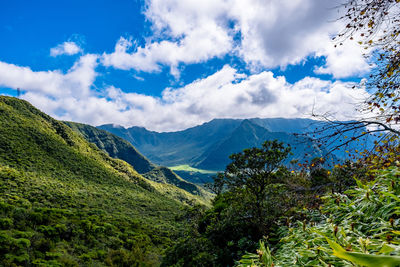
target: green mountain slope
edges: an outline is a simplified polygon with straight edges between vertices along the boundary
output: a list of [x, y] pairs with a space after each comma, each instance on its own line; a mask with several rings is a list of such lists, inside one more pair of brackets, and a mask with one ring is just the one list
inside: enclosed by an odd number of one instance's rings
[[95, 144], [100, 149], [107, 152], [112, 158], [116, 158], [121, 159], [132, 165], [137, 172], [141, 174], [148, 172], [157, 167], [149, 161], [132, 146], [129, 142], [122, 138], [112, 134], [106, 131], [84, 124], [72, 122], [63, 122], [75, 131], [82, 134], [85, 138], [88, 141]]
[[149, 172], [143, 175], [148, 179], [160, 183], [171, 184], [188, 192], [192, 194], [202, 196], [205, 200], [209, 200], [213, 196], [209, 192], [194, 184], [186, 181], [179, 176], [174, 172], [168, 168], [162, 166], [155, 168]]
[[179, 233], [180, 223], [176, 221], [184, 204], [176, 200], [193, 201], [193, 196], [171, 185], [159, 184], [145, 179], [124, 161], [112, 158], [62, 123], [41, 112], [25, 101], [9, 97], [0, 96], [0, 265], [5, 266], [21, 265], [56, 266], [101, 266], [105, 265], [124, 266], [134, 266], [140, 263], [154, 265], [159, 261], [163, 251]]
[[127, 141], [104, 130], [102, 130], [92, 126], [73, 122], [64, 122], [75, 131], [83, 135], [84, 138], [88, 141], [95, 144], [100, 149], [108, 153], [111, 157], [123, 160], [129, 163], [136, 170], [146, 178], [155, 182], [175, 186], [199, 197], [196, 199], [203, 203], [207, 202], [211, 198], [211, 194], [199, 186], [186, 181], [169, 169], [165, 167], [155, 165], [142, 155]]

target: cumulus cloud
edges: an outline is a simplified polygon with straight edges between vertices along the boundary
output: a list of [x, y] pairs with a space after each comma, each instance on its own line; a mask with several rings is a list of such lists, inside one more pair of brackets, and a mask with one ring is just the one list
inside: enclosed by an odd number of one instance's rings
[[[194, 22], [189, 24], [183, 22], [187, 26], [177, 29], [168, 27], [168, 36], [177, 40], [173, 40], [150, 41], [143, 47], [134, 46], [132, 40], [121, 37], [116, 44], [114, 52], [110, 54], [104, 53], [102, 62], [106, 66], [112, 66], [116, 68], [124, 70], [133, 69], [141, 71], [152, 72], [160, 71], [163, 65], [169, 66], [172, 74], [177, 75], [179, 74], [178, 68], [179, 64], [189, 64], [203, 62], [209, 60], [210, 58], [223, 56], [231, 51], [233, 47], [233, 42], [229, 33], [224, 26], [219, 23], [216, 19], [217, 15], [216, 13], [214, 19], [207, 17], [211, 14], [193, 14], [200, 12], [193, 7], [186, 11], [198, 19]], [[157, 32], [168, 26], [162, 22], [157, 22], [154, 24], [161, 28], [153, 29]], [[155, 17], [157, 15], [150, 15]]]
[[142, 47], [134, 46], [132, 40], [121, 37], [117, 43], [114, 52], [110, 54], [103, 53], [103, 64], [106, 66], [112, 66], [116, 68], [125, 70], [132, 69], [149, 72], [155, 72], [160, 71], [163, 66], [169, 66], [172, 74], [179, 77], [179, 72], [178, 68], [180, 64], [190, 64], [204, 62], [215, 57], [221, 57], [229, 53], [233, 50], [234, 46], [233, 36], [234, 30], [229, 28], [229, 21], [226, 19], [227, 3], [223, 1], [206, 0], [202, 1], [196, 1], [192, 0], [186, 1], [164, 0], [166, 1], [155, 0], [153, 1], [147, 1], [146, 17], [153, 23], [153, 33], [155, 34], [148, 39], [146, 44]]
[[68, 99], [85, 99], [92, 94], [91, 88], [97, 75], [95, 69], [98, 64], [98, 55], [87, 54], [80, 57], [74, 64], [68, 72], [64, 73], [58, 70], [50, 71], [34, 71], [27, 67], [23, 67], [3, 62], [0, 62], [0, 86], [16, 89], [19, 88], [25, 92], [24, 97], [37, 107], [55, 116], [61, 112], [68, 113], [69, 105], [64, 106], [63, 101], [68, 101]]
[[221, 57], [230, 54], [241, 57], [253, 71], [259, 71], [266, 68], [285, 67], [290, 64], [298, 64], [310, 57], [317, 56], [326, 56], [326, 65], [318, 69], [316, 73], [327, 73], [339, 78], [363, 74], [370, 69], [362, 56], [362, 51], [358, 46], [353, 44], [343, 48], [334, 49], [331, 39], [344, 25], [334, 20], [339, 16], [336, 7], [339, 3], [328, 0], [251, 0], [247, 1], [235, 0], [208, 0], [200, 1], [190, 0], [186, 1], [172, 0], [147, 0], [145, 15], [152, 22], [154, 35], [150, 37], [145, 45], [141, 47], [133, 46], [132, 41], [122, 38], [117, 42], [114, 53], [103, 55], [103, 65], [125, 70], [130, 69], [150, 72], [159, 71], [162, 66], [170, 66], [172, 73], [178, 75], [177, 65], [204, 62], [214, 57]]
[[360, 51], [360, 47], [357, 43], [353, 42], [346, 42], [341, 45], [336, 47], [330, 46], [326, 46], [323, 50], [316, 53], [317, 56], [326, 56], [326, 64], [323, 66], [315, 68], [315, 73], [320, 74], [332, 74], [334, 78], [342, 78], [354, 76], [361, 76], [369, 71], [371, 67], [368, 63], [365, 58]]
[[283, 76], [275, 77], [271, 71], [264, 71], [257, 74], [244, 74], [227, 65], [212, 75], [178, 88], [165, 88], [159, 97], [135, 93], [127, 93], [120, 89], [112, 86], [107, 87], [100, 92], [92, 87], [97, 75], [95, 70], [98, 64], [98, 55], [87, 54], [81, 57], [66, 74], [59, 71], [33, 71], [29, 68], [6, 63], [0, 61], [0, 86], [12, 88], [21, 88], [24, 93], [22, 97], [47, 113], [59, 119], [77, 121], [97, 125], [107, 123], [115, 123], [126, 126], [136, 125], [159, 131], [168, 131], [184, 129], [216, 118], [284, 117], [307, 117], [311, 115], [312, 110], [319, 113], [335, 113], [338, 119], [352, 119], [357, 113], [354, 108], [354, 104], [360, 101], [367, 93], [362, 89], [352, 89], [350, 83], [328, 81], [307, 77], [293, 84], [287, 82]]
[[57, 46], [50, 49], [50, 54], [53, 58], [54, 57], [61, 55], [73, 55], [82, 52], [82, 50], [75, 42], [69, 41], [58, 45]]

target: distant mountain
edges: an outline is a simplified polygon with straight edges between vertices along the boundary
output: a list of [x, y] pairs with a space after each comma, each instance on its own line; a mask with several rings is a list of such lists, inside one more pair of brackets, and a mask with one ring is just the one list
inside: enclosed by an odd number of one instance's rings
[[[317, 134], [317, 132], [321, 132], [325, 137], [333, 134], [338, 130], [337, 126], [335, 127], [331, 123], [324, 121], [320, 121], [308, 119], [300, 119], [296, 118], [292, 119], [276, 118], [269, 118], [265, 119], [255, 118], [249, 120], [273, 132], [284, 132], [292, 134], [300, 134], [315, 139], [321, 138], [321, 134]], [[378, 141], [380, 139], [373, 135], [368, 135], [358, 138], [358, 142], [350, 142], [344, 147], [338, 150], [331, 151], [332, 149], [345, 142], [347, 137], [349, 139], [358, 136], [367, 129], [363, 128], [358, 128], [360, 129], [351, 130], [345, 133], [341, 136], [337, 136], [334, 138], [327, 140], [323, 145], [324, 149], [332, 152], [332, 153], [339, 161], [348, 158], [349, 154], [345, 151], [365, 150], [363, 149], [371, 150], [374, 145], [374, 141]]]
[[297, 160], [302, 163], [306, 160], [310, 161], [313, 157], [320, 157], [323, 155], [323, 151], [310, 139], [305, 137], [299, 137], [283, 132], [271, 132], [255, 123], [251, 122], [251, 120], [243, 120], [239, 126], [226, 138], [225, 138], [211, 150], [207, 152], [206, 158], [195, 166], [201, 169], [206, 169], [219, 170], [224, 168], [230, 162], [229, 155], [239, 152], [246, 148], [255, 147], [260, 147], [265, 140], [274, 140], [276, 139], [292, 147], [292, 154], [287, 162], [288, 164], [290, 160]]
[[[43, 113], [25, 101], [10, 97], [0, 96], [0, 266], [30, 266], [34, 265], [49, 266], [149, 266], [158, 265], [162, 252], [183, 230], [178, 220], [186, 203], [202, 202], [202, 198], [193, 195], [169, 183], [158, 183], [147, 179], [134, 170], [132, 166], [123, 160], [114, 159], [74, 131], [64, 123], [56, 120]], [[162, 179], [168, 182], [173, 181], [178, 184], [178, 179], [166, 170], [168, 177], [155, 171], [152, 164], [145, 162], [145, 158], [136, 152], [130, 144], [99, 130], [93, 130], [78, 124], [75, 129], [85, 129], [85, 135], [93, 139], [98, 145], [111, 150], [116, 155], [138, 154], [134, 157], [142, 164], [142, 171], [153, 167], [155, 179]]]
[[321, 122], [309, 119], [291, 118], [263, 118], [265, 119], [257, 118], [250, 119], [250, 121], [263, 127], [271, 132], [283, 132], [291, 134], [296, 133], [298, 134], [308, 132], [315, 129], [320, 126]]
[[72, 122], [64, 122], [73, 130], [83, 135], [86, 140], [94, 144], [103, 151], [107, 152], [109, 156], [123, 160], [132, 165], [138, 173], [142, 174], [146, 178], [155, 182], [160, 183], [173, 185], [195, 195], [199, 195], [207, 199], [211, 197], [211, 195], [199, 186], [184, 180], [171, 170], [165, 167], [159, 166], [152, 163], [145, 157], [137, 151], [133, 145], [124, 139], [109, 132], [89, 125]]
[[97, 127], [110, 132], [127, 140], [132, 144], [151, 161], [157, 164], [168, 166], [173, 166], [187, 164], [193, 166], [201, 161], [199, 157], [214, 146], [216, 141], [220, 141], [232, 132], [240, 125], [241, 120], [231, 120], [217, 119], [207, 123], [182, 131], [174, 132], [160, 133], [147, 130], [141, 127], [133, 127], [126, 129], [122, 127], [116, 127], [113, 125], [104, 125]]
[[201, 169], [222, 171], [229, 162], [228, 156], [233, 153], [239, 152], [245, 148], [259, 146], [266, 140], [272, 140], [276, 139], [290, 145], [294, 154], [288, 161], [295, 159], [304, 162], [313, 158], [323, 156], [326, 151], [310, 138], [306, 136], [295, 136], [293, 132], [299, 132], [303, 133], [313, 121], [305, 119], [249, 119], [245, 120], [233, 119], [216, 119], [207, 123], [181, 131], [175, 132], [159, 133], [139, 127], [133, 127], [126, 129], [122, 127], [116, 127], [112, 125], [103, 125], [98, 128], [106, 130], [119, 136], [134, 144], [137, 149], [152, 161], [156, 163], [168, 166], [187, 165]]

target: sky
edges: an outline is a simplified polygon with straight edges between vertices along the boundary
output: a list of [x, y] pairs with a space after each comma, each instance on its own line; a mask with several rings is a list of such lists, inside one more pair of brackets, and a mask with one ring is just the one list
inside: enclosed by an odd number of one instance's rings
[[313, 113], [322, 114], [329, 113], [342, 120], [354, 118], [358, 114], [354, 106], [369, 94], [362, 87], [352, 88], [369, 74], [371, 66], [362, 55], [363, 49], [355, 42], [348, 41], [340, 45], [331, 39], [345, 27], [339, 19], [341, 13], [339, 0], [113, 0], [59, 0], [1, 0], [0, 5], [0, 95], [17, 96], [18, 87], [21, 93], [19, 97], [28, 101], [41, 110], [58, 119], [86, 123], [94, 126], [111, 123], [127, 127], [139, 126], [156, 131], [175, 131], [198, 125], [216, 118], [265, 118], [274, 117], [297, 118], [309, 117]]

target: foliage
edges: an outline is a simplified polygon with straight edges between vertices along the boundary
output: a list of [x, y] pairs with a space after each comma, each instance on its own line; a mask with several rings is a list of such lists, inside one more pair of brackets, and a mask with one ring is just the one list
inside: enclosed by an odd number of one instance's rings
[[135, 166], [135, 170], [142, 174], [150, 171], [156, 167], [155, 165], [151, 163], [148, 159], [141, 154], [127, 141], [104, 130], [102, 130], [92, 126], [79, 123], [71, 122], [63, 122], [76, 132], [82, 134], [85, 139], [90, 142], [95, 144], [98, 148], [106, 152], [113, 158], [117, 158], [125, 161], [133, 166]]
[[0, 101], [0, 265], [5, 266], [105, 266], [120, 266], [157, 265], [165, 249], [181, 234], [181, 223], [177, 220], [181, 215], [181, 210], [184, 206], [178, 199], [185, 201], [192, 199], [185, 195], [175, 195], [176, 189], [149, 181], [142, 177], [128, 164], [120, 160], [113, 159], [77, 134], [64, 124], [51, 118], [24, 101], [1, 96]]
[[[299, 222], [295, 225], [280, 228], [282, 238], [272, 254], [274, 266], [352, 266], [352, 264], [364, 266], [398, 266], [400, 257], [400, 219], [399, 215], [400, 197], [400, 171], [396, 166], [379, 172], [375, 180], [362, 182], [357, 179], [357, 186], [341, 194], [337, 193], [327, 195], [323, 198], [325, 202], [320, 211], [308, 210], [310, 220], [307, 222]], [[268, 266], [257, 260], [254, 255], [250, 256], [258, 266]]]
[[357, 42], [365, 51], [364, 55], [371, 67], [368, 78], [353, 87], [365, 88], [368, 93], [358, 107], [360, 113], [357, 120], [346, 122], [337, 121], [328, 114], [314, 116], [327, 122], [329, 126], [314, 131], [313, 135], [319, 135], [319, 139], [325, 143], [335, 144], [331, 151], [344, 147], [355, 141], [373, 139], [379, 142], [375, 134], [380, 133], [390, 138], [400, 136], [400, 129], [396, 126], [400, 120], [400, 50], [400, 0], [347, 0], [339, 6], [339, 13], [343, 15], [339, 18], [345, 25], [344, 29], [333, 38], [340, 47], [346, 41]]
[[165, 167], [159, 167], [150, 162], [148, 159], [141, 154], [127, 141], [108, 132], [89, 125], [71, 122], [64, 122], [72, 129], [83, 136], [88, 141], [95, 144], [100, 149], [108, 154], [109, 156], [123, 160], [130, 164], [141, 174], [148, 179], [155, 182], [173, 185], [186, 191], [197, 196], [193, 196], [193, 200], [199, 201], [202, 203], [207, 204], [210, 197], [210, 194], [198, 186], [184, 180], [169, 169]]
[[157, 167], [147, 173], [143, 174], [144, 177], [150, 180], [155, 182], [173, 185], [188, 192], [193, 195], [193, 199], [198, 201], [201, 203], [208, 205], [210, 200], [213, 195], [200, 186], [187, 181], [183, 179], [179, 176], [173, 171], [166, 167]]
[[[317, 192], [323, 192], [329, 187], [320, 186], [317, 191], [312, 188], [311, 180], [307, 173], [290, 171], [280, 165], [291, 149], [276, 141], [264, 142], [264, 147], [247, 149], [240, 153], [232, 155], [232, 163], [228, 165], [225, 173], [219, 173], [215, 178], [215, 183], [210, 186], [217, 195], [213, 200], [211, 209], [195, 213], [192, 209], [185, 218], [189, 222], [188, 231], [184, 238], [167, 251], [163, 266], [230, 266], [248, 251], [254, 251], [260, 238], [264, 236], [268, 237], [268, 244], [275, 244], [278, 240], [278, 226], [282, 224], [288, 224], [298, 219], [304, 219], [303, 206], [318, 206], [319, 200], [316, 196]], [[261, 207], [261, 216], [257, 217], [259, 211]], [[261, 201], [258, 208], [257, 201]]]
[[376, 170], [389, 168], [391, 166], [400, 166], [400, 147], [399, 140], [397, 136], [390, 135], [386, 135], [382, 137], [381, 142], [375, 142], [375, 148], [371, 151], [366, 151], [363, 153], [364, 157], [359, 161], [368, 169], [368, 173], [373, 174]]
[[271, 252], [268, 246], [266, 247], [264, 243], [265, 242], [260, 241], [259, 249], [257, 250], [257, 254], [249, 254], [243, 255], [241, 259], [238, 261], [237, 266], [242, 267], [254, 266], [261, 265], [269, 267], [273, 267], [273, 261], [272, 257]]
[[400, 13], [399, 9], [400, 5], [400, 1], [396, 0], [349, 0], [344, 4], [345, 14], [341, 19], [346, 23], [345, 30], [338, 35], [339, 40], [346, 39], [356, 40], [366, 49], [373, 49], [372, 60], [373, 58], [375, 66], [366, 84], [367, 88], [373, 93], [367, 101], [367, 110], [376, 111], [379, 115], [380, 121], [384, 123], [387, 129], [395, 133], [400, 134], [397, 130], [389, 125], [393, 122], [398, 122], [400, 118], [399, 114], [400, 108], [398, 104], [400, 99], [399, 85], [400, 79]]
[[234, 193], [236, 198], [243, 203], [246, 202], [247, 210], [251, 220], [260, 227], [260, 238], [269, 223], [267, 219], [276, 208], [268, 207], [267, 203], [271, 203], [271, 198], [276, 194], [280, 187], [277, 183], [279, 180], [275, 177], [274, 173], [290, 153], [290, 147], [286, 147], [281, 143], [276, 140], [272, 141], [265, 141], [260, 149], [256, 147], [243, 150], [243, 152], [232, 154], [229, 158], [233, 161], [226, 167], [225, 176], [225, 182], [227, 186], [227, 190]]
[[235, 260], [249, 250], [255, 250], [258, 238], [256, 225], [252, 224], [247, 220], [242, 218], [246, 216], [243, 212], [242, 214], [243, 209], [232, 202], [232, 193], [226, 192], [214, 198], [211, 209], [198, 212], [194, 211], [190, 211], [190, 216], [186, 217], [189, 224], [187, 228], [188, 230], [184, 238], [167, 251], [166, 256], [163, 262], [163, 266], [232, 266]]

